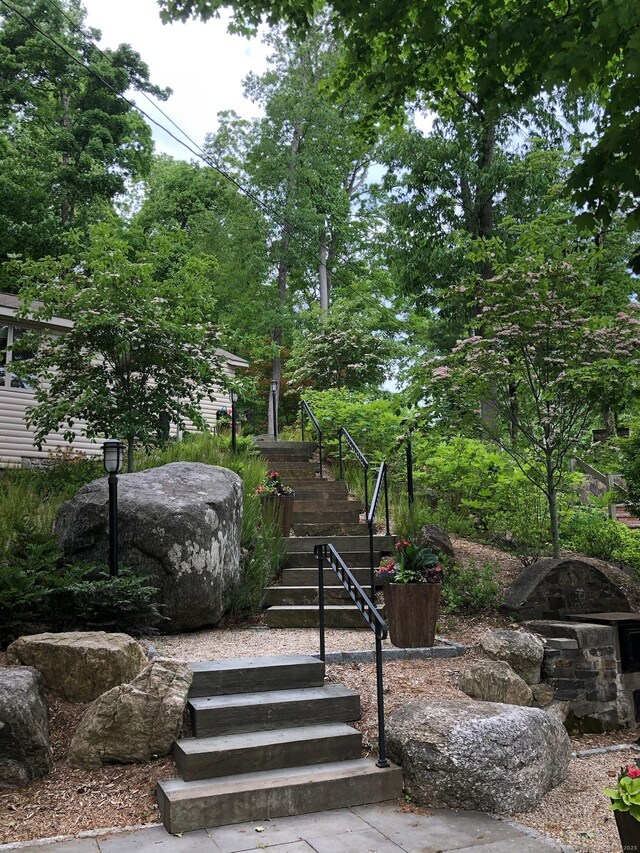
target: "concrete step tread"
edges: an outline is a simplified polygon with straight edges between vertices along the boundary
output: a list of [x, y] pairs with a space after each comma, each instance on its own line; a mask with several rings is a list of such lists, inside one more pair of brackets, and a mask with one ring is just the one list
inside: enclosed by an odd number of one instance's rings
[[311, 765], [235, 775], [212, 780], [196, 780], [187, 782], [177, 778], [159, 781], [158, 785], [172, 801], [193, 799], [227, 793], [251, 792], [259, 788], [283, 788], [292, 785], [309, 785], [322, 780], [337, 780], [359, 776], [364, 778], [370, 775], [401, 771], [394, 765], [385, 770], [378, 768], [372, 759], [353, 759], [345, 761], [316, 765]]
[[222, 709], [239, 708], [245, 706], [266, 706], [271, 704], [304, 703], [348, 697], [358, 697], [357, 692], [337, 684], [333, 684], [320, 687], [299, 688], [288, 690], [276, 690], [218, 696], [202, 697], [194, 697], [189, 699], [189, 704], [195, 712]]
[[193, 755], [233, 749], [248, 749], [261, 748], [268, 745], [292, 743], [304, 740], [352, 736], [355, 730], [344, 723], [329, 723], [323, 724], [289, 727], [275, 730], [261, 731], [195, 738], [184, 738], [174, 743], [187, 755]]

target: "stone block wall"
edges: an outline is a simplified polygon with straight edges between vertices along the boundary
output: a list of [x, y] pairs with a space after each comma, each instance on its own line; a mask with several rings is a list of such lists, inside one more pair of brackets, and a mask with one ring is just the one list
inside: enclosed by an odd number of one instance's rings
[[590, 732], [605, 731], [632, 724], [635, 719], [632, 690], [620, 670], [620, 655], [616, 629], [609, 626], [585, 623], [537, 620], [526, 623], [528, 629], [546, 638], [542, 675], [543, 680], [553, 688], [555, 700], [569, 701], [571, 712], [565, 724], [571, 730]]

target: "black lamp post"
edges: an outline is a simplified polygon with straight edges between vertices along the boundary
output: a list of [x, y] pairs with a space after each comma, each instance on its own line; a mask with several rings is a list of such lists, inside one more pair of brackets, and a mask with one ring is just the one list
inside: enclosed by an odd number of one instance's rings
[[278, 427], [277, 404], [278, 381], [272, 379], [271, 384], [272, 400], [273, 418], [274, 438], [277, 442], [278, 438]]
[[232, 421], [231, 425], [232, 429], [232, 449], [235, 454], [237, 447], [237, 438], [236, 434], [237, 422], [236, 403], [238, 402], [238, 394], [235, 392], [231, 392], [230, 396], [231, 404], [231, 411]]
[[117, 474], [121, 471], [124, 459], [125, 445], [117, 439], [106, 439], [103, 445], [103, 462], [105, 470], [108, 474], [109, 498], [109, 511], [108, 515], [109, 529], [109, 564], [110, 576], [118, 577], [118, 542], [117, 519]]

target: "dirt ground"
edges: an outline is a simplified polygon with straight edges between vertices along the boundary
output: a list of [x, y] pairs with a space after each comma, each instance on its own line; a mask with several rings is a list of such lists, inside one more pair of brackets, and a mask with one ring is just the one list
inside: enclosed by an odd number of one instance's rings
[[[50, 732], [55, 764], [51, 774], [24, 787], [0, 792], [0, 843], [79, 833], [91, 829], [129, 826], [160, 821], [154, 793], [155, 781], [177, 775], [172, 758], [163, 758], [144, 765], [113, 765], [97, 771], [80, 771], [67, 766], [66, 757], [72, 734], [87, 706], [64, 703], [49, 694]], [[601, 790], [611, 783], [621, 765], [634, 759], [637, 753], [629, 751], [572, 759], [568, 780], [543, 798], [536, 811], [511, 816], [519, 822], [574, 848], [579, 853], [618, 853], [619, 845], [615, 822]], [[460, 658], [389, 662], [384, 665], [386, 714], [412, 700], [466, 698], [457, 686], [458, 673], [482, 655], [477, 645], [479, 636], [489, 628], [508, 627], [510, 621], [499, 616], [474, 618], [443, 616], [440, 621], [440, 635], [467, 645], [467, 653]], [[161, 654], [187, 660], [292, 653], [316, 653], [318, 633], [314, 630], [270, 630], [258, 622], [248, 626], [236, 626], [184, 635], [156, 637], [151, 641]], [[363, 712], [358, 727], [362, 732], [365, 752], [370, 752], [377, 739], [375, 692], [375, 673], [373, 665], [328, 665], [327, 677], [360, 692]], [[493, 561], [499, 565], [499, 584], [505, 587], [523, 567], [514, 557], [492, 548], [456, 538], [453, 543], [464, 560]], [[330, 631], [327, 636], [327, 651], [372, 647], [372, 638], [364, 631]], [[634, 729], [607, 735], [574, 738], [573, 747], [575, 751], [619, 743], [632, 743], [639, 739], [640, 731]], [[628, 590], [635, 607], [640, 611], [640, 592], [628, 576], [611, 566], [605, 569]], [[7, 662], [0, 654], [0, 667]]]

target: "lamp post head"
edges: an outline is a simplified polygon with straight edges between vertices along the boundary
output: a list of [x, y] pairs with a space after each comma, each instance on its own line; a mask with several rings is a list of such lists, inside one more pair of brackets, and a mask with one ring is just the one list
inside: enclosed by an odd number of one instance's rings
[[278, 383], [276, 380], [272, 380], [271, 383], [271, 389], [272, 393], [276, 393], [278, 389]]
[[235, 392], [231, 392], [230, 398], [232, 403], [237, 403], [238, 401], [238, 394]]
[[117, 439], [106, 439], [103, 444], [103, 462], [105, 470], [108, 474], [118, 474], [122, 468], [124, 459], [125, 445]]

